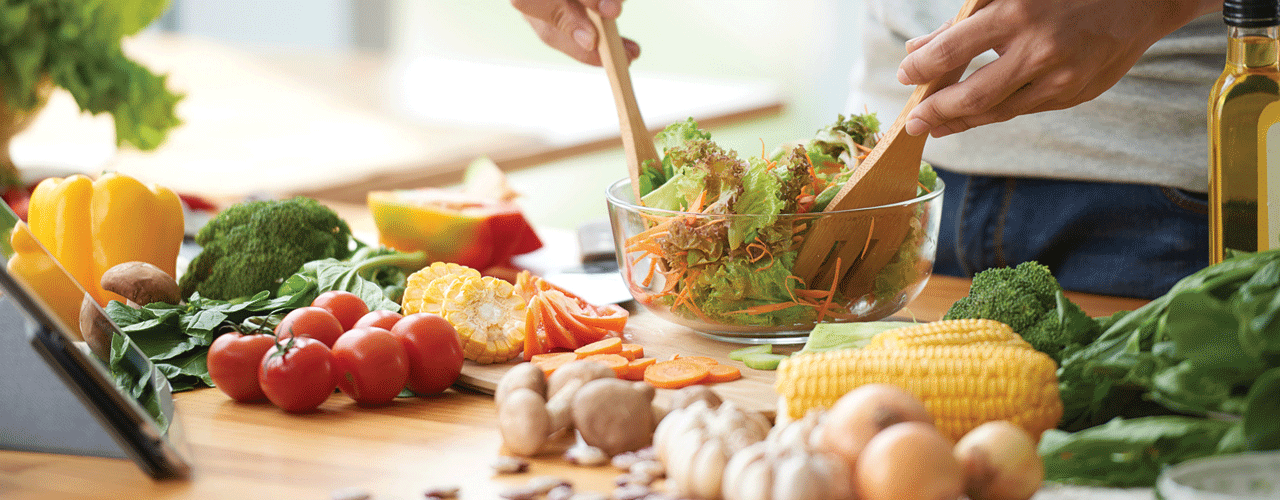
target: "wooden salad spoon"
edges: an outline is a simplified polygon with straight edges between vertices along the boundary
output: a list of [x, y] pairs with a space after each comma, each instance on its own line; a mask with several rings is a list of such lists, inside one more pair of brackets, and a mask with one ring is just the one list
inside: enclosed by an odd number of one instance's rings
[[[875, 275], [897, 252], [908, 232], [911, 212], [906, 205], [869, 217], [855, 212], [850, 215], [818, 218], [802, 244], [792, 273], [805, 280], [811, 289], [830, 289], [834, 283], [848, 298], [856, 298], [872, 290]], [[927, 134], [913, 136], [905, 132], [906, 117], [921, 101], [938, 90], [958, 81], [965, 69], [961, 68], [917, 87], [893, 124], [856, 168], [851, 177], [826, 207], [824, 213], [893, 204], [910, 200], [916, 196], [919, 170]], [[959, 23], [991, 0], [966, 0], [952, 23]], [[846, 274], [855, 267], [853, 274]]]
[[586, 9], [588, 16], [596, 27], [598, 34], [598, 50], [611, 87], [620, 123], [621, 137], [627, 158], [628, 169], [636, 204], [641, 204], [639, 180], [641, 168], [650, 160], [661, 163], [651, 134], [646, 127], [636, 101], [629, 72], [629, 61], [614, 19], [604, 19], [594, 10]]

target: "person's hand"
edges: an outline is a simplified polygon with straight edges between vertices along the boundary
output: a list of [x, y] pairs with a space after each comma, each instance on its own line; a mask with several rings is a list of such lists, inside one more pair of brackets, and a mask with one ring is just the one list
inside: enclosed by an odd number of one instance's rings
[[909, 115], [905, 130], [914, 136], [928, 132], [937, 138], [986, 124], [1005, 121], [1019, 115], [1066, 108], [1091, 100], [1113, 86], [1156, 41], [1197, 17], [1221, 9], [1223, 2], [1212, 0], [1180, 0], [1153, 2], [1149, 0], [992, 0], [968, 18], [907, 42], [908, 55], [899, 66], [898, 80], [911, 86], [926, 83], [969, 63], [976, 56], [993, 49], [999, 57], [956, 84], [944, 88], [922, 101]]
[[[600, 66], [601, 62], [597, 49], [597, 33], [595, 27], [586, 14], [586, 9], [594, 9], [603, 19], [616, 19], [621, 12], [621, 0], [512, 0], [512, 5], [523, 14], [540, 38], [548, 45], [584, 63]], [[624, 37], [623, 44], [629, 60], [635, 59], [640, 53], [639, 44]]]

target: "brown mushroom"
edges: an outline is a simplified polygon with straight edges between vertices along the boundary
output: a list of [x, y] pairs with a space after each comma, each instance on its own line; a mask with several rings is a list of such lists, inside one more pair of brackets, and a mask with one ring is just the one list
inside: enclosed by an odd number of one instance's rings
[[651, 405], [655, 393], [653, 387], [643, 382], [631, 382], [613, 378], [605, 378], [589, 381], [576, 391], [572, 407], [573, 424], [586, 444], [599, 448], [610, 456], [624, 452], [636, 450], [651, 445], [654, 427]]
[[79, 320], [79, 327], [81, 335], [92, 353], [102, 360], [109, 360], [114, 326], [98, 306], [95, 300], [86, 293], [81, 305]]
[[166, 272], [148, 262], [132, 261], [115, 265], [106, 271], [101, 278], [101, 286], [106, 290], [122, 296], [132, 303], [141, 306], [156, 302], [171, 304], [178, 304], [181, 300], [181, 294], [176, 280]]

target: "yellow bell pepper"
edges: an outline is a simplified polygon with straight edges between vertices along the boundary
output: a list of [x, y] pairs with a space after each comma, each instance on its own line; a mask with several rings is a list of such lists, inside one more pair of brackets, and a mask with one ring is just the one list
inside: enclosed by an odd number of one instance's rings
[[63, 322], [70, 333], [79, 334], [79, 314], [84, 294], [58, 266], [58, 262], [40, 248], [40, 243], [33, 237], [26, 223], [18, 222], [10, 234], [10, 244], [14, 253], [7, 264], [8, 270], [49, 306], [56, 317]]
[[78, 174], [63, 178], [47, 178], [37, 185], [30, 198], [28, 221], [32, 235], [44, 246], [99, 304], [105, 306], [110, 300], [125, 301], [123, 297], [102, 289], [100, 282], [102, 274], [114, 265], [131, 261], [141, 261], [153, 264], [172, 276], [176, 276], [177, 257], [183, 238], [183, 213], [180, 199], [171, 189], [151, 184], [145, 184], [129, 176], [117, 173], [106, 173], [96, 180]]

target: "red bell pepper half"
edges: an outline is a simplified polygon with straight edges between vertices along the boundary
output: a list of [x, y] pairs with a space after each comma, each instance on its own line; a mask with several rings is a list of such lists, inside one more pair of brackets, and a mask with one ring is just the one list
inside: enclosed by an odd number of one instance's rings
[[511, 257], [541, 248], [542, 243], [515, 203], [446, 189], [424, 188], [412, 190], [374, 191], [368, 193], [368, 206], [378, 230], [380, 244], [402, 251], [425, 251], [430, 260], [458, 263], [482, 271], [493, 266], [508, 265]]

